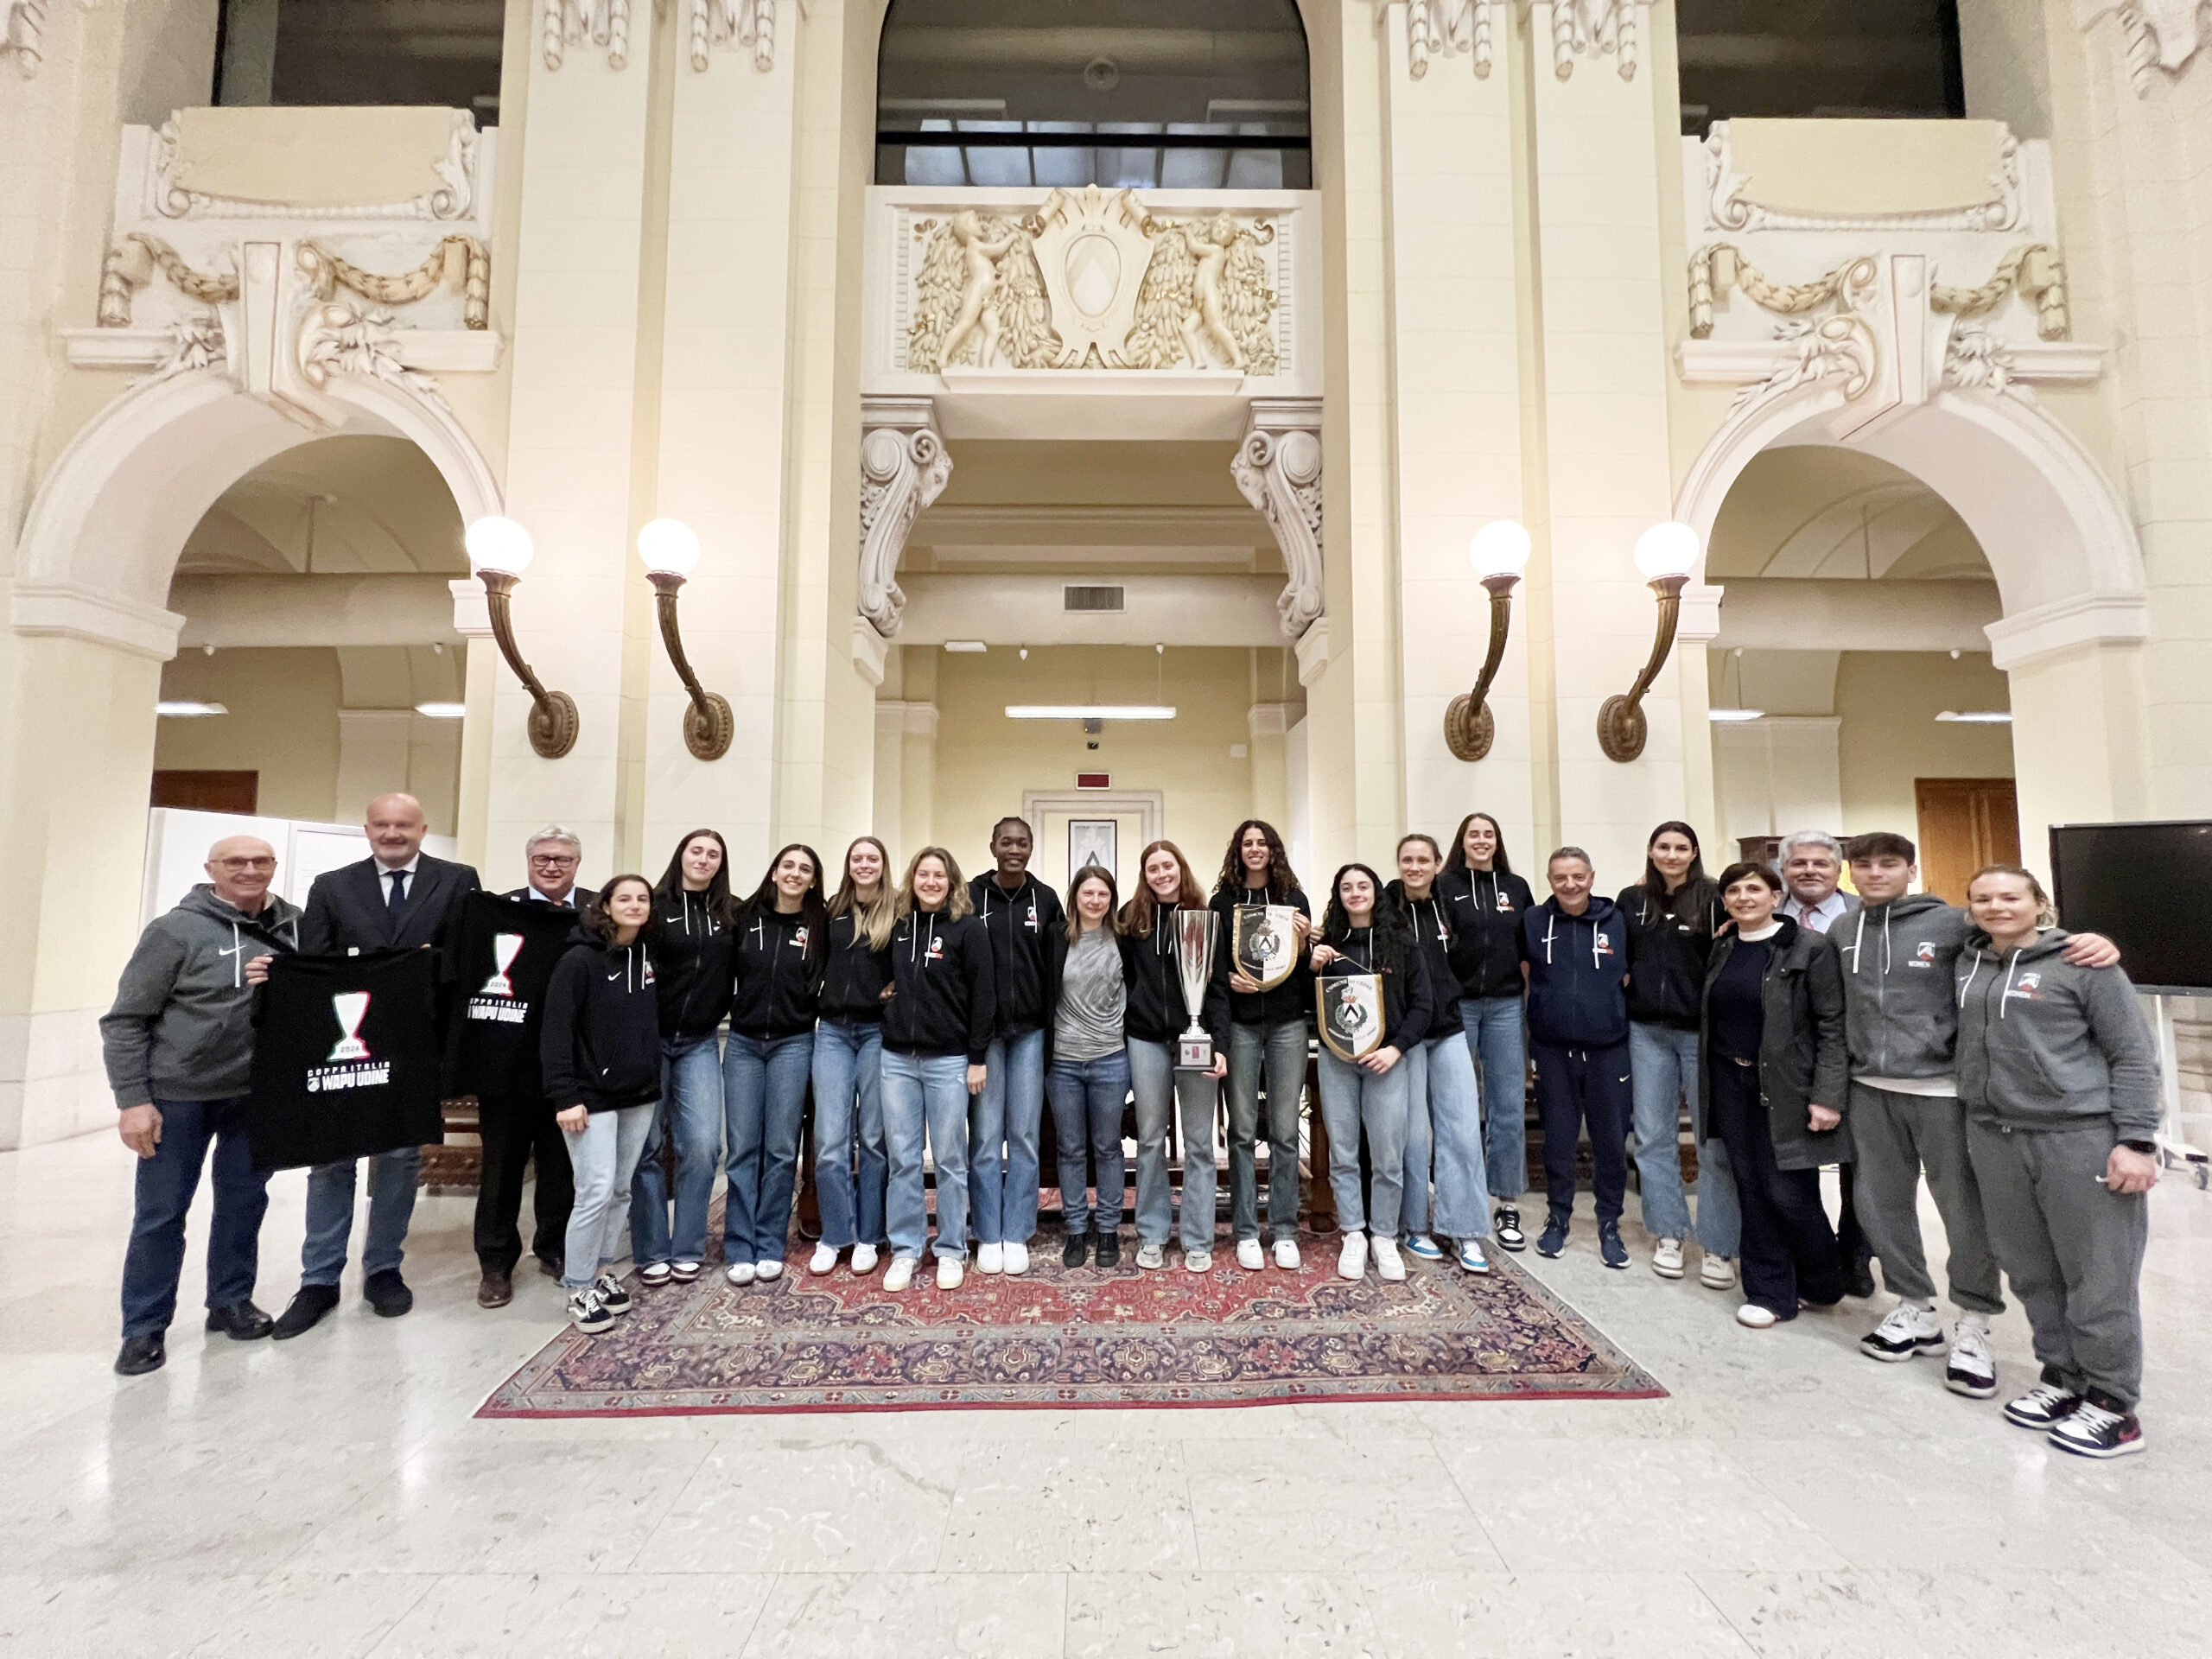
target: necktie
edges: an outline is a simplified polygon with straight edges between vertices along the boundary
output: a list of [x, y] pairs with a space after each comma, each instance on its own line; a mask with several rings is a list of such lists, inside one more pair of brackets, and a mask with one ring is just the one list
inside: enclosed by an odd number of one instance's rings
[[405, 883], [406, 873], [401, 869], [387, 872], [389, 885], [387, 901], [387, 914], [394, 922], [404, 906], [406, 898]]

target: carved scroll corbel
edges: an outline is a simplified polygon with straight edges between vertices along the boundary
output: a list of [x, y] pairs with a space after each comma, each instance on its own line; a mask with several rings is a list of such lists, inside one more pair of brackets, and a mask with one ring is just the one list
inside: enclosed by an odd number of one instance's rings
[[1243, 497], [1266, 517], [1285, 562], [1287, 583], [1277, 602], [1284, 637], [1296, 641], [1324, 611], [1322, 449], [1319, 435], [1320, 405], [1318, 400], [1256, 399], [1231, 467], [1233, 479]]
[[943, 493], [953, 468], [928, 399], [864, 399], [861, 446], [861, 532], [855, 608], [887, 639], [899, 632], [906, 597], [894, 578], [907, 538], [918, 515]]

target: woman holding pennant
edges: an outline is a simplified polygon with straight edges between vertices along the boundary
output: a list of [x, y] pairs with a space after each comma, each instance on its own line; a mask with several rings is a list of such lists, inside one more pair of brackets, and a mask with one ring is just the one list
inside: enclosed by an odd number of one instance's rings
[[[1404, 912], [1369, 866], [1352, 862], [1337, 872], [1321, 934], [1312, 952], [1322, 1050], [1319, 1061], [1321, 1104], [1330, 1139], [1330, 1175], [1344, 1236], [1338, 1268], [1340, 1278], [1363, 1279], [1370, 1247], [1378, 1274], [1385, 1281], [1402, 1281], [1407, 1274], [1396, 1244], [1405, 1178], [1405, 1143], [1410, 1068], [1401, 1064], [1405, 1053], [1425, 1039], [1433, 1011], [1427, 963]], [[1372, 1209], [1363, 1203], [1359, 1149], [1363, 1128], [1371, 1162]]]

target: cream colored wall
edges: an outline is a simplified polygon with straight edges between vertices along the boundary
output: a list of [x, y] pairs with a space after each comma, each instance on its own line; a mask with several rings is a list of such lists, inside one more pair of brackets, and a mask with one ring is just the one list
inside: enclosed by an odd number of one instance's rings
[[258, 811], [269, 816], [322, 822], [349, 821], [353, 812], [340, 813], [334, 792], [339, 768], [340, 683], [338, 652], [329, 648], [224, 650], [213, 656], [186, 652], [162, 667], [162, 697], [219, 702], [232, 711], [224, 716], [159, 721], [153, 765], [162, 769], [248, 770], [259, 772]]
[[1993, 668], [1986, 656], [1969, 655], [1955, 659], [1936, 653], [1843, 652], [1837, 671], [1835, 707], [1841, 721], [1838, 747], [1844, 833], [1895, 830], [1911, 836], [1916, 821], [1916, 778], [2011, 778], [2014, 773], [2011, 727], [1938, 723], [1934, 717], [1941, 710], [1996, 709], [2010, 707], [2006, 676]]
[[[1202, 874], [1217, 868], [1230, 832], [1255, 807], [1248, 725], [1249, 666], [1245, 651], [1173, 650], [1157, 661], [1149, 649], [1125, 647], [1033, 648], [1026, 663], [1012, 650], [982, 654], [938, 653], [934, 700], [939, 714], [935, 750], [933, 836], [951, 849], [969, 874], [982, 868], [994, 821], [1021, 811], [1025, 791], [1072, 791], [1078, 771], [1106, 771], [1116, 791], [1159, 790], [1164, 796], [1164, 830]], [[1132, 703], [1164, 701], [1179, 710], [1173, 722], [1109, 722], [1098, 739], [1088, 740], [1077, 722], [1009, 721], [1002, 711], [1010, 703], [1095, 702]], [[1234, 746], [1245, 746], [1247, 758], [1231, 758]]]

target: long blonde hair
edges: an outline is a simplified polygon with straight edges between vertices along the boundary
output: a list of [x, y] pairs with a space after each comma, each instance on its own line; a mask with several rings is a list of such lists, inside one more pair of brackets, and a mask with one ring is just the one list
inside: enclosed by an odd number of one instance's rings
[[921, 861], [933, 857], [942, 863], [947, 874], [949, 891], [941, 912], [945, 920], [956, 921], [974, 913], [973, 902], [957, 861], [946, 848], [930, 846], [918, 850], [911, 860], [896, 899], [896, 916], [899, 920], [912, 917], [919, 907], [914, 894], [914, 876]]
[[[830, 917], [854, 916], [855, 934], [872, 951], [885, 949], [899, 918], [898, 894], [890, 878], [890, 861], [885, 843], [871, 835], [862, 835], [848, 846], [842, 880], [828, 906]], [[862, 901], [851, 871], [850, 851], [864, 843], [874, 847], [880, 856], [882, 872], [874, 897]]]

